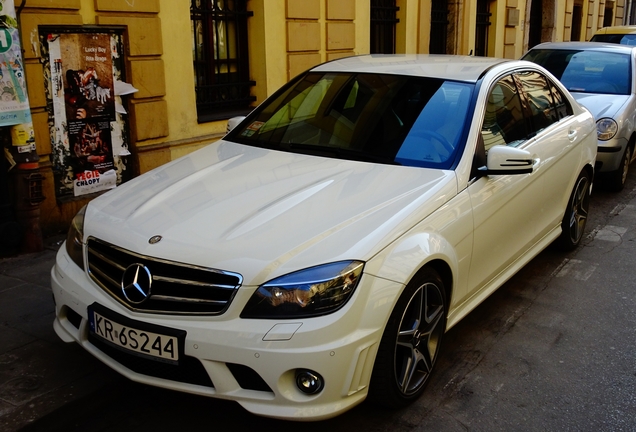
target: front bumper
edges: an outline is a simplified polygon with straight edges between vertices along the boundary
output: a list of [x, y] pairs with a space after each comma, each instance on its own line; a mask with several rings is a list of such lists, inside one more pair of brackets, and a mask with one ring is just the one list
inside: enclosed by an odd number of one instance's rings
[[608, 141], [598, 141], [597, 156], [596, 161], [602, 173], [615, 171], [621, 168], [621, 160], [628, 142], [626, 138], [616, 138], [616, 137]]
[[[207, 396], [236, 401], [252, 413], [269, 417], [300, 420], [315, 420], [333, 417], [363, 401], [366, 396], [375, 357], [385, 324], [402, 286], [386, 280], [364, 275], [354, 294], [345, 307], [330, 315], [308, 319], [288, 320], [259, 320], [239, 318], [239, 314], [256, 287], [241, 287], [226, 313], [219, 316], [176, 316], [135, 313], [127, 309], [100, 288], [70, 259], [63, 245], [58, 253], [51, 275], [52, 287], [56, 305], [55, 331], [65, 342], [77, 342], [101, 361], [130, 379], [142, 383]], [[196, 365], [205, 376], [191, 379], [179, 375], [150, 372], [158, 362], [147, 360], [150, 364], [139, 363], [136, 356], [91, 341], [87, 308], [95, 303], [131, 320], [186, 331], [183, 351], [190, 365]], [[295, 372], [300, 368], [316, 371], [324, 378], [325, 388], [316, 395], [305, 395], [296, 387]], [[161, 364], [160, 368], [170, 371], [169, 365]]]

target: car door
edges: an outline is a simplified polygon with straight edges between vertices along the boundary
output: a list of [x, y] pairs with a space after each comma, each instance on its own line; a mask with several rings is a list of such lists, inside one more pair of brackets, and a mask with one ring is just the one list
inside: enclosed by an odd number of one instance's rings
[[563, 218], [566, 204], [572, 189], [579, 160], [568, 156], [577, 146], [586, 134], [578, 118], [573, 115], [573, 110], [566, 97], [548, 77], [538, 71], [527, 70], [518, 72], [514, 76], [522, 96], [527, 102], [531, 130], [535, 137], [528, 146], [540, 159], [535, 165], [534, 173], [538, 177], [542, 188], [534, 210], [536, 214], [537, 241], [559, 226]]
[[488, 294], [511, 275], [508, 271], [517, 267], [513, 264], [537, 242], [540, 215], [538, 210], [544, 191], [544, 185], [540, 182], [541, 166], [550, 157], [549, 150], [537, 142], [528, 117], [527, 99], [522, 97], [517, 78], [512, 73], [502, 77], [488, 89], [488, 100], [481, 128], [481, 132], [486, 152], [495, 145], [506, 145], [525, 149], [533, 155], [535, 160], [532, 174], [500, 175], [489, 175], [476, 179], [468, 188], [474, 213], [474, 243], [468, 280], [468, 292], [464, 293], [464, 301], [475, 301]]

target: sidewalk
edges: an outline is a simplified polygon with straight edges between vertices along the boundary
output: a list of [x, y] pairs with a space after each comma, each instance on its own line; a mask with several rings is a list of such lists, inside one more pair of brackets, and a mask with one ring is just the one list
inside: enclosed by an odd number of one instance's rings
[[65, 236], [45, 239], [45, 250], [39, 253], [27, 254], [11, 258], [0, 258], [0, 431], [14, 431], [68, 403], [95, 391], [107, 383], [114, 373], [87, 353], [76, 344], [64, 344], [53, 331], [54, 307], [49, 279], [56, 253]]

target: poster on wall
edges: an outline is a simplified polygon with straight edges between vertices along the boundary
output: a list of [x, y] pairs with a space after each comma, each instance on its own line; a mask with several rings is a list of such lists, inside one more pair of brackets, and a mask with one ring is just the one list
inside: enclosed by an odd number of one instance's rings
[[70, 121], [68, 127], [69, 143], [72, 150], [71, 165], [75, 176], [74, 185], [75, 195], [81, 195], [115, 187], [116, 183], [116, 176], [113, 168], [114, 164], [112, 152], [110, 122], [89, 120], [87, 121]]
[[73, 33], [49, 34], [47, 38], [51, 76], [51, 95], [55, 135], [53, 139], [57, 168], [66, 171], [62, 181], [61, 192], [72, 189], [74, 197], [113, 188], [118, 184], [117, 165], [120, 155], [128, 153], [122, 148], [120, 118], [116, 110], [116, 97], [114, 89], [116, 68], [113, 67], [113, 58], [117, 56], [116, 45], [110, 33]]
[[32, 122], [31, 117], [24, 73], [20, 43], [14, 4], [14, 0], [0, 0], [0, 126], [9, 126]]

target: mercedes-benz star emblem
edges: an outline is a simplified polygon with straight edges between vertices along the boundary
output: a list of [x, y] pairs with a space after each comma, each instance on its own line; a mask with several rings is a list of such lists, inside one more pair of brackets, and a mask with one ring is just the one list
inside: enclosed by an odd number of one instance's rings
[[148, 242], [150, 243], [148, 244], [155, 244], [161, 241], [162, 240], [162, 236], [160, 235], [155, 235], [150, 238]]
[[138, 263], [134, 263], [127, 267], [122, 276], [121, 286], [124, 297], [131, 303], [136, 305], [144, 302], [151, 294], [152, 276], [149, 269], [145, 265]]

